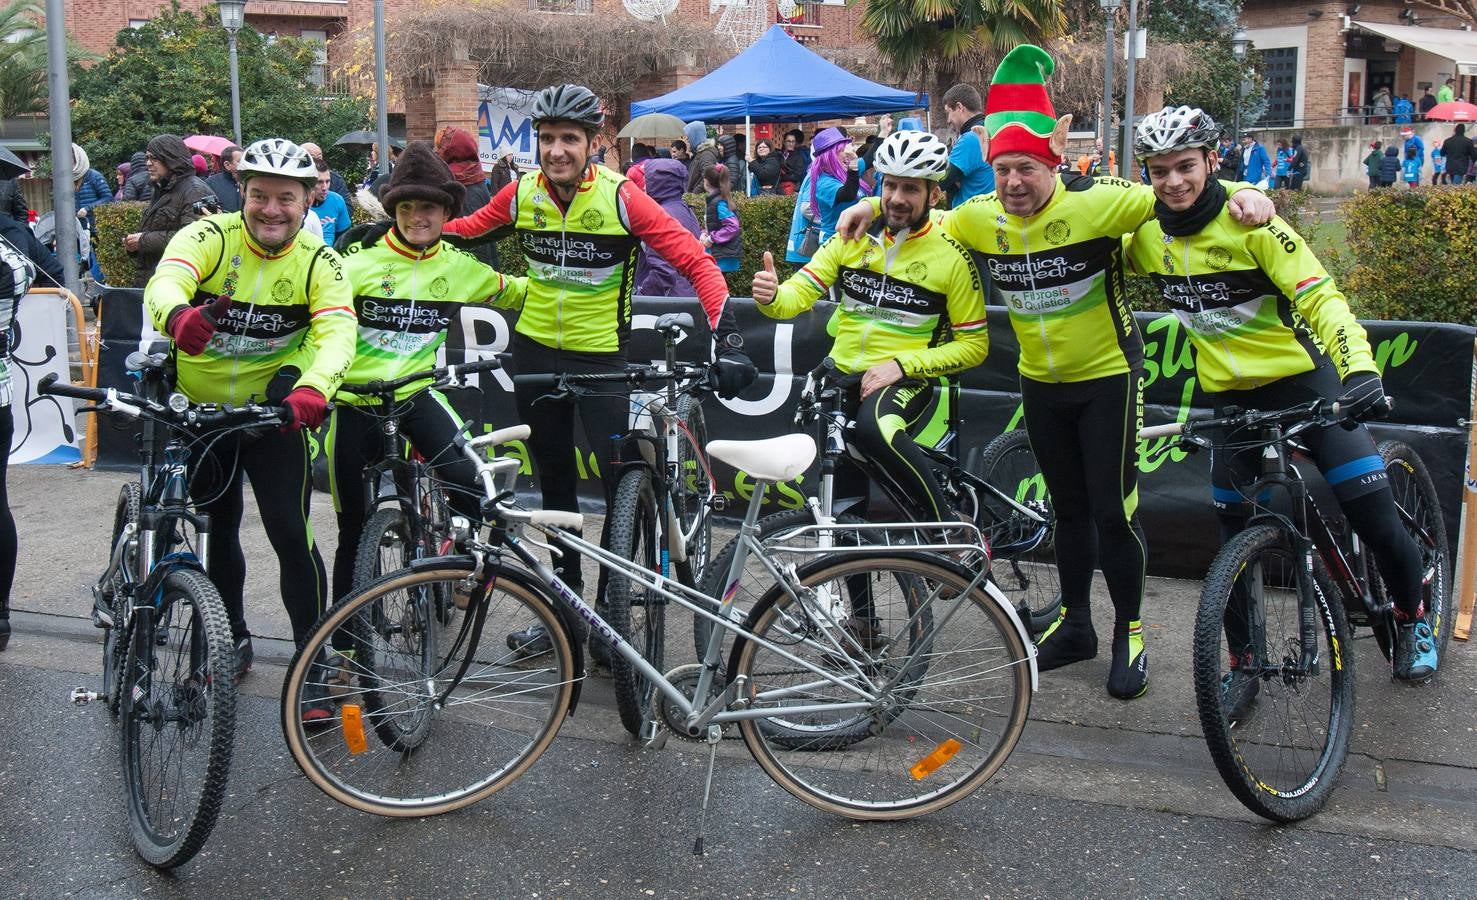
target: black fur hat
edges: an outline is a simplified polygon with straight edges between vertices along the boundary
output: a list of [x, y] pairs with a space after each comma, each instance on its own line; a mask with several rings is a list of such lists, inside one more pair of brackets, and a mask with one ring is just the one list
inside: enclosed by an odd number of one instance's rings
[[451, 215], [460, 215], [466, 188], [455, 179], [446, 163], [437, 155], [428, 141], [416, 141], [409, 144], [399, 159], [380, 198], [386, 212], [393, 216], [398, 203], [405, 200], [424, 200], [447, 207]]

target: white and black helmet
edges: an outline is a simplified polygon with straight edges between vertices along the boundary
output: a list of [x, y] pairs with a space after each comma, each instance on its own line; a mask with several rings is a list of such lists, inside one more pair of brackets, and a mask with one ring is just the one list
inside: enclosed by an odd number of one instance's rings
[[243, 183], [256, 175], [266, 175], [293, 179], [305, 184], [310, 190], [316, 185], [317, 179], [316, 163], [309, 153], [297, 144], [282, 138], [271, 138], [253, 142], [244, 151], [237, 169], [237, 177]]
[[873, 166], [879, 173], [899, 177], [922, 178], [940, 182], [945, 177], [949, 161], [949, 151], [943, 142], [930, 133], [918, 131], [899, 131], [891, 134], [882, 141], [873, 158]]
[[1141, 159], [1193, 148], [1213, 148], [1217, 145], [1220, 129], [1211, 116], [1199, 108], [1185, 106], [1167, 107], [1145, 116], [1136, 127], [1134, 146], [1135, 156]]
[[534, 101], [531, 114], [535, 127], [546, 121], [565, 121], [577, 124], [589, 131], [599, 130], [603, 124], [603, 115], [600, 102], [594, 93], [584, 86], [573, 84], [562, 84], [548, 87], [539, 92]]

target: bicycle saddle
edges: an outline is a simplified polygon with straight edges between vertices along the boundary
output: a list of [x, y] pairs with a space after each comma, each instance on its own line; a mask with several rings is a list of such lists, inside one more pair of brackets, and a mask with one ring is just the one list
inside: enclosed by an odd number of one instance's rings
[[814, 462], [817, 452], [816, 443], [809, 434], [800, 433], [759, 440], [714, 440], [707, 445], [707, 452], [713, 457], [760, 480], [775, 482], [788, 480], [804, 472]]

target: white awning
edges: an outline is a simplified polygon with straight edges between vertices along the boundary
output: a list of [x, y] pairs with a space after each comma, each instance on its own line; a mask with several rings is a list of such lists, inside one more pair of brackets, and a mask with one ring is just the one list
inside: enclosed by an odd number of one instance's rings
[[1477, 75], [1477, 33], [1462, 30], [1386, 24], [1355, 21], [1354, 26], [1398, 43], [1420, 49], [1453, 62], [1459, 75]]

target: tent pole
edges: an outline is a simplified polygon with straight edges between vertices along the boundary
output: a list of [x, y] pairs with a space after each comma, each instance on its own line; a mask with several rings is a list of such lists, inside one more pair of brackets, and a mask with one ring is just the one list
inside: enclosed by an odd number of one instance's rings
[[[753, 147], [751, 116], [746, 113], [744, 121], [745, 135], [745, 161], [752, 159]], [[750, 185], [746, 183], [743, 189], [743, 196], [749, 196]]]

